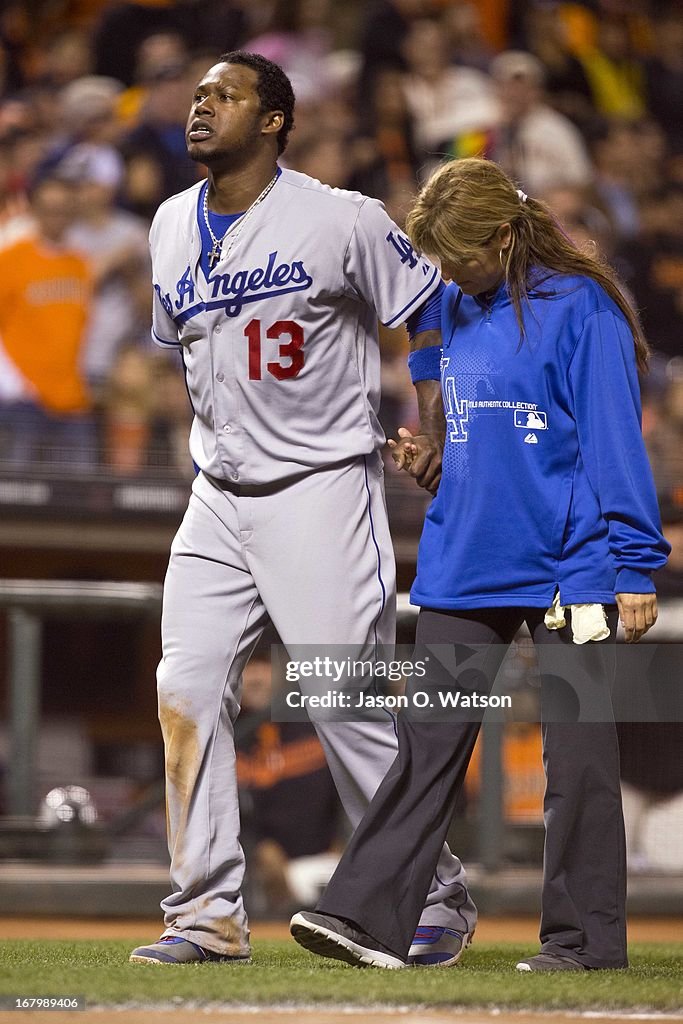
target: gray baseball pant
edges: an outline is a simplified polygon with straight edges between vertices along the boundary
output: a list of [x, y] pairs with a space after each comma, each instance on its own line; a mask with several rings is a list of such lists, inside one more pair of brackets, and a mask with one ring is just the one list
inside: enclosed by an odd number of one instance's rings
[[[183, 522], [174, 541], [165, 583], [162, 620], [163, 656], [158, 669], [159, 716], [165, 743], [168, 823], [172, 894], [162, 902], [166, 935], [180, 935], [220, 954], [238, 956], [249, 953], [248, 923], [240, 892], [245, 862], [241, 847], [233, 724], [239, 712], [243, 669], [269, 618], [290, 652], [305, 644], [350, 644], [349, 653], [361, 657], [372, 643], [393, 644], [395, 624], [395, 568], [383, 494], [383, 467], [378, 453], [312, 473], [282, 487], [231, 488], [198, 474]], [[379, 722], [315, 722], [341, 801], [354, 828], [397, 754], [395, 720], [389, 713]], [[425, 893], [423, 923], [453, 926], [457, 909], [473, 925], [476, 916], [460, 861], [444, 846], [437, 855], [438, 871]], [[388, 909], [392, 896], [388, 890], [384, 898]]]

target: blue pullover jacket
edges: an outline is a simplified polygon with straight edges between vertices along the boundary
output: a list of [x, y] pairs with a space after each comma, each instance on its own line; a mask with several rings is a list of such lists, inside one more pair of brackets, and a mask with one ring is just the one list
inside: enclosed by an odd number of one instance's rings
[[653, 480], [641, 433], [639, 391], [633, 337], [622, 312], [599, 285], [587, 277], [542, 274], [523, 309], [526, 337], [522, 341], [508, 289], [502, 285], [488, 306], [451, 285], [443, 292], [441, 378], [447, 426], [441, 483], [427, 514], [419, 549], [417, 574], [410, 601], [423, 607], [457, 609], [505, 606], [548, 607], [559, 587], [561, 604], [615, 602], [615, 593], [653, 593], [652, 571], [664, 564], [670, 548], [662, 533]]

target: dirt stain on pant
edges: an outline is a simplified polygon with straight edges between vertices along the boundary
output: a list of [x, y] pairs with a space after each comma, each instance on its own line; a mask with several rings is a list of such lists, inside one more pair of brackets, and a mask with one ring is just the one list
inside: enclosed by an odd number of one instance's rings
[[[243, 932], [232, 916], [211, 917], [215, 901], [210, 895], [201, 899], [198, 904], [198, 910], [197, 917], [199, 921], [205, 918], [210, 921], [210, 932], [213, 942], [211, 947], [224, 955], [238, 957], [250, 954], [249, 931]], [[220, 939], [220, 949], [215, 943]]]
[[182, 861], [183, 843], [189, 808], [200, 766], [200, 749], [196, 722], [184, 713], [183, 709], [177, 706], [166, 704], [159, 707], [159, 718], [165, 745], [167, 834], [170, 851], [177, 868]]

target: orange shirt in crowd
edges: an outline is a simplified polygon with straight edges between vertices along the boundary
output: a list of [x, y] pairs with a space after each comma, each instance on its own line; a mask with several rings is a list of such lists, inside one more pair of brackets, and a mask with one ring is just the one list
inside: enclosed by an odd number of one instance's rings
[[88, 411], [90, 403], [80, 366], [91, 293], [90, 273], [84, 259], [73, 251], [51, 247], [35, 238], [25, 238], [0, 251], [0, 344], [6, 355], [32, 389], [39, 403], [46, 411], [56, 414], [74, 414]]

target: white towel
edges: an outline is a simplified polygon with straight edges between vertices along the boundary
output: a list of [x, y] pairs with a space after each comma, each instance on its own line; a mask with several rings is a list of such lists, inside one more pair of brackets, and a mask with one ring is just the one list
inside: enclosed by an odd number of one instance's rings
[[[603, 605], [597, 604], [580, 604], [570, 605], [573, 641], [576, 644], [583, 644], [590, 641], [599, 641], [608, 638], [610, 633]], [[544, 620], [546, 626], [550, 631], [566, 627], [565, 608], [560, 604], [559, 591], [555, 595], [553, 603], [546, 613]]]

